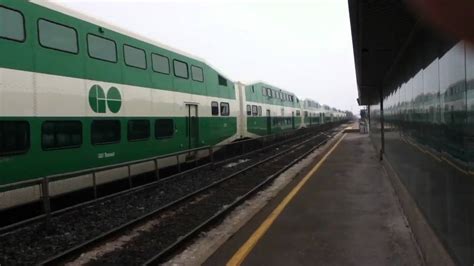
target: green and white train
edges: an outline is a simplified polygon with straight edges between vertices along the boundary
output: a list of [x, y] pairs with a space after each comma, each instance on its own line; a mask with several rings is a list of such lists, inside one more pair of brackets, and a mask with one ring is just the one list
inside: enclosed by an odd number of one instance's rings
[[[204, 60], [81, 14], [44, 0], [0, 0], [0, 187], [57, 174], [68, 173], [154, 157], [205, 146], [228, 143], [244, 138], [251, 138], [326, 122], [325, 119], [309, 122], [303, 121], [302, 113], [305, 108], [294, 94], [262, 82], [247, 84], [234, 82]], [[0, 190], [0, 210], [38, 200], [41, 196], [40, 186]], [[49, 183], [49, 194], [54, 196], [92, 186], [90, 175], [82, 175]], [[128, 176], [127, 167], [98, 172], [95, 184], [103, 184]], [[151, 171], [155, 165], [151, 162], [133, 165], [130, 169], [133, 175]], [[159, 162], [161, 166], [176, 164], [176, 160], [168, 159]], [[196, 153], [191, 159], [209, 155], [205, 153]]]

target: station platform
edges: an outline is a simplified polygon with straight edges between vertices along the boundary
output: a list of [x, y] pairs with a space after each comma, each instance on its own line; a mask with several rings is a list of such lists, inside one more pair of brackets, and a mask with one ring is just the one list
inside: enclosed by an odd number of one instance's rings
[[261, 211], [256, 215], [206, 261], [205, 265], [366, 265], [424, 265], [391, 183], [367, 134], [346, 133], [322, 158], [309, 167], [308, 172], [296, 179]]

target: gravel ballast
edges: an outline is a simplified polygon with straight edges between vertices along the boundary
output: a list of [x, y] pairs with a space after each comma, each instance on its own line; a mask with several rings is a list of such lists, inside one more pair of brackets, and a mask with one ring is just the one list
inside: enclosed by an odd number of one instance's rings
[[[48, 229], [40, 222], [32, 224], [10, 233], [0, 236], [0, 261], [2, 265], [29, 264], [35, 264], [106, 232], [139, 217], [218, 180], [248, 166], [266, 158], [290, 146], [292, 141], [279, 147], [249, 155], [234, 161], [235, 165], [229, 164], [217, 167], [205, 167], [197, 171], [163, 181], [152, 187], [116, 197], [52, 217]], [[207, 215], [207, 211], [201, 210], [202, 215], [190, 213], [188, 220], [198, 220]], [[235, 198], [235, 194], [222, 192], [222, 203]], [[175, 233], [183, 230], [173, 230], [169, 232], [169, 239], [173, 239]], [[182, 224], [175, 224], [184, 228], [190, 225], [184, 220]], [[215, 208], [209, 208], [209, 212], [215, 213]], [[281, 167], [280, 163], [275, 163], [276, 167]]]

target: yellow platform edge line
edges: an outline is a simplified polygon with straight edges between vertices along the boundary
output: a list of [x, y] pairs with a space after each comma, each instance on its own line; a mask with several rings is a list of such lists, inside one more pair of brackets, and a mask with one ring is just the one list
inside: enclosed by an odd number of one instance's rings
[[226, 264], [228, 266], [233, 266], [240, 265], [245, 259], [258, 242], [263, 236], [267, 231], [276, 219], [283, 211], [289, 203], [305, 184], [318, 170], [325, 161], [336, 148], [344, 138], [347, 134], [346, 132], [337, 142], [310, 171], [291, 191], [279, 204], [265, 220], [250, 237], [239, 249]]

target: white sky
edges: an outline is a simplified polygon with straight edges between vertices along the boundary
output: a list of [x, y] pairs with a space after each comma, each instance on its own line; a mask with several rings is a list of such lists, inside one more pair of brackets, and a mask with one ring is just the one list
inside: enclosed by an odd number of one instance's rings
[[357, 115], [359, 108], [356, 102], [357, 92], [347, 0], [315, 0], [311, 1], [273, 0], [245, 1], [223, 0], [192, 1], [188, 0], [170, 1], [92, 0], [54, 0], [70, 8], [131, 31], [204, 59], [234, 81], [251, 81], [262, 80], [271, 84], [293, 92], [301, 99], [310, 98], [339, 109], [352, 111]]

